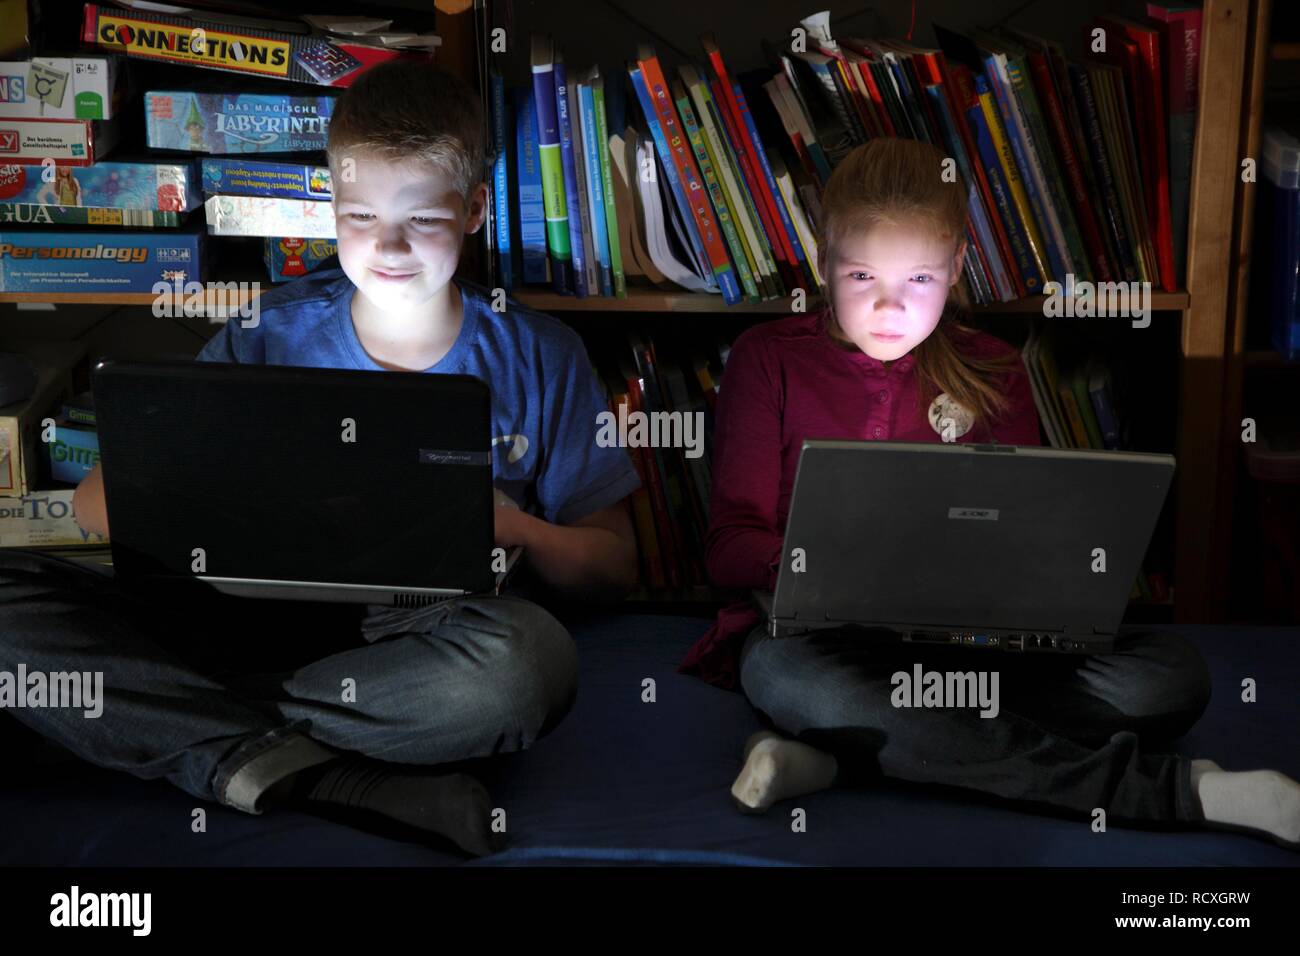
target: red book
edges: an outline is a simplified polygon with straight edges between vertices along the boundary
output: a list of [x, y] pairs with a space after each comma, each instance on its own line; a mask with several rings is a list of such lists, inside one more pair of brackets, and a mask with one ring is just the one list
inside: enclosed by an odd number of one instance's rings
[[[666, 492], [652, 448], [638, 447], [632, 450], [641, 458], [643, 474], [651, 497], [655, 524], [668, 583], [671, 587], [678, 588], [682, 586], [680, 551], [676, 535], [676, 530], [668, 504]], [[628, 391], [629, 413], [636, 411], [647, 411], [641, 377], [636, 373], [624, 368]]]
[[942, 53], [936, 53], [937, 64], [947, 80], [943, 85], [952, 112], [962, 137], [999, 249], [1007, 273], [1018, 295], [1022, 297], [1030, 294], [1017, 267], [1014, 253], [985, 172], [979, 151], [966, 119], [968, 110], [979, 103], [970, 69], [963, 65], [949, 65]]
[[1177, 283], [1174, 263], [1168, 153], [1166, 136], [1167, 116], [1164, 104], [1163, 77], [1160, 62], [1159, 37], [1155, 29], [1118, 17], [1100, 17], [1097, 21], [1107, 29], [1107, 39], [1111, 49], [1119, 54], [1117, 61], [1124, 66], [1136, 115], [1137, 133], [1144, 170], [1143, 182], [1148, 217], [1153, 229], [1161, 286], [1166, 291], [1175, 291]]
[[716, 78], [710, 85], [715, 99], [718, 103], [756, 207], [788, 288], [802, 287], [804, 283], [799, 273], [798, 261], [784, 228], [776, 203], [776, 199], [768, 188], [757, 154], [757, 149], [742, 118], [731, 80], [719, 49], [710, 34], [701, 37], [701, 42]]
[[639, 46], [637, 62], [661, 129], [709, 264], [728, 304], [739, 302], [742, 296], [719, 225], [716, 220], [709, 196], [694, 160], [691, 146], [677, 116], [671, 92], [656, 56], [648, 45]]
[[1028, 61], [1032, 76], [1048, 119], [1069, 192], [1086, 247], [1099, 281], [1113, 281], [1119, 278], [1106, 251], [1104, 242], [1083, 177], [1079, 157], [1075, 151], [1059, 98], [1057, 94], [1047, 58], [1042, 53], [1028, 53]]
[[878, 126], [886, 136], [895, 137], [897, 134], [870, 66], [872, 55], [866, 44], [860, 40], [846, 39], [841, 44], [864, 58], [853, 64], [857, 69], [862, 78], [868, 93], [874, 113], [878, 120]]
[[[654, 522], [654, 507], [649, 490], [649, 480], [643, 460], [644, 448], [629, 448], [631, 461], [641, 481], [641, 486], [631, 496], [633, 514], [637, 534], [644, 581], [652, 588], [667, 588], [663, 557], [658, 542], [659, 535]], [[625, 390], [611, 397], [610, 407], [615, 416], [625, 415], [632, 410], [630, 395]], [[644, 516], [648, 516], [649, 526], [643, 527]]]

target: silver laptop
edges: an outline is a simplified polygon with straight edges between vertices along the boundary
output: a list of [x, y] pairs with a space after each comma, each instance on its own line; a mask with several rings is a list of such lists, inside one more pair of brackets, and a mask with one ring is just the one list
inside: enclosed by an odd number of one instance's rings
[[999, 445], [807, 440], [801, 449], [775, 594], [755, 593], [774, 636], [854, 624], [881, 638], [1012, 651], [1102, 653], [1110, 651], [1176, 467], [1172, 455], [1110, 451], [1081, 451]]

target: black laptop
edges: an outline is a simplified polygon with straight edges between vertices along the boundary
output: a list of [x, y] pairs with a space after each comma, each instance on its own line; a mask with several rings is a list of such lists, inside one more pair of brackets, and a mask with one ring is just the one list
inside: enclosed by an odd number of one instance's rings
[[802, 445], [775, 594], [756, 593], [774, 636], [856, 624], [867, 634], [908, 641], [1016, 651], [1091, 653], [1110, 652], [1176, 466], [1172, 456], [1114, 451], [1081, 451], [1001, 445], [809, 440]]
[[94, 367], [92, 378], [115, 575], [134, 581], [165, 578], [197, 579], [232, 595], [412, 607], [464, 594], [498, 591], [522, 552], [495, 553], [489, 386], [476, 378], [454, 375], [195, 362], [135, 362], [103, 360]]

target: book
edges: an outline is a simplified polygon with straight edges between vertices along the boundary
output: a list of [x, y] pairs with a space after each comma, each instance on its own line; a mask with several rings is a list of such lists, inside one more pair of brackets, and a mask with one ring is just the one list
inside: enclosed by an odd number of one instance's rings
[[588, 296], [588, 253], [585, 236], [588, 229], [583, 213], [583, 190], [579, 182], [578, 171], [579, 162], [574, 144], [574, 133], [570, 110], [571, 106], [566, 68], [562, 55], [557, 51], [553, 54], [552, 71], [562, 174], [564, 180], [567, 224], [573, 269], [571, 275], [574, 294], [580, 298]]
[[1097, 21], [1111, 30], [1112, 42], [1117, 32], [1128, 40], [1124, 45], [1125, 70], [1130, 86], [1130, 101], [1136, 109], [1135, 124], [1143, 162], [1143, 191], [1146, 199], [1147, 217], [1152, 227], [1160, 282], [1166, 292], [1177, 289], [1173, 250], [1172, 213], [1170, 205], [1168, 144], [1166, 139], [1167, 119], [1163, 91], [1165, 76], [1161, 63], [1159, 35], [1153, 27], [1118, 16], [1104, 16]]
[[781, 224], [774, 197], [763, 176], [754, 144], [742, 119], [734, 85], [728, 72], [720, 50], [711, 34], [699, 38], [714, 76], [709, 85], [714, 101], [718, 104], [726, 135], [730, 141], [761, 222], [763, 229], [785, 288], [793, 288], [801, 284], [794, 254], [787, 234]]
[[710, 202], [707, 190], [693, 158], [689, 141], [676, 114], [669, 86], [652, 48], [643, 44], [638, 51], [639, 76], [633, 78], [648, 114], [653, 111], [660, 130], [655, 140], [664, 167], [672, 167], [675, 174], [667, 181], [681, 197], [679, 206], [692, 242], [709, 272], [705, 279], [715, 281], [728, 305], [741, 301], [742, 291], [728, 257], [724, 239]]
[[534, 36], [532, 40], [531, 63], [544, 203], [547, 227], [547, 246], [550, 259], [553, 288], [559, 293], [571, 293], [574, 288], [574, 267], [569, 228], [569, 208], [559, 135], [555, 89], [553, 48], [549, 37]]
[[548, 225], [545, 204], [538, 135], [536, 103], [532, 89], [522, 88], [515, 91], [516, 143], [516, 162], [514, 166], [518, 204], [517, 220], [520, 242], [520, 256], [522, 280], [525, 284], [540, 284], [548, 281], [547, 235]]
[[605, 180], [607, 169], [602, 172], [601, 153], [608, 153], [597, 130], [595, 118], [595, 102], [592, 89], [585, 81], [576, 85], [579, 97], [579, 113], [585, 163], [588, 201], [594, 250], [594, 258], [598, 275], [600, 295], [614, 296], [609, 233], [606, 215]]
[[691, 145], [719, 225], [725, 240], [746, 298], [751, 301], [757, 301], [759, 296], [747, 253], [737, 230], [716, 169], [687, 94], [680, 81], [673, 81], [671, 88], [684, 129]]
[[492, 203], [495, 246], [494, 250], [495, 280], [506, 290], [514, 289], [512, 232], [511, 227], [511, 206], [509, 193], [510, 169], [508, 160], [507, 131], [511, 126], [511, 119], [507, 109], [504, 80], [497, 71], [490, 73], [490, 87], [493, 160], [492, 167]]
[[679, 74], [692, 98], [705, 139], [720, 174], [728, 205], [738, 223], [747, 256], [748, 265], [764, 298], [774, 298], [781, 293], [775, 258], [764, 229], [754, 197], [750, 192], [741, 169], [739, 159], [725, 130], [718, 104], [714, 99], [708, 85], [694, 66], [684, 65], [679, 68]]
[[593, 67], [587, 76], [592, 95], [592, 111], [595, 125], [598, 160], [602, 184], [611, 274], [615, 297], [626, 298], [627, 294], [618, 205], [614, 194], [613, 171], [611, 165], [611, 145], [605, 100], [605, 81], [598, 67]]
[[1019, 222], [1027, 251], [1032, 261], [1033, 271], [1027, 275], [1022, 267], [1022, 274], [1030, 291], [1041, 291], [1041, 284], [1036, 288], [1030, 282], [1031, 277], [1037, 275], [1044, 284], [1053, 274], [1048, 264], [1044, 243], [1021, 176], [1017, 160], [987, 79], [980, 74], [975, 80], [977, 93], [984, 122], [982, 128], [988, 131], [990, 141], [996, 153], [1001, 175], [1006, 184], [1014, 212], [1007, 220], [1009, 227], [1013, 220]]
[[1199, 71], [1202, 10], [1194, 5], [1147, 3], [1147, 16], [1157, 24], [1162, 36], [1161, 56], [1166, 66], [1169, 96], [1168, 107], [1170, 184], [1175, 270], [1180, 281], [1185, 282], [1185, 275], [1191, 172], [1199, 88]]
[[1101, 198], [1102, 222], [1116, 256], [1119, 281], [1137, 281], [1139, 272], [1127, 219], [1124, 213], [1118, 191], [1118, 180], [1107, 152], [1090, 72], [1082, 66], [1071, 64], [1067, 68], [1078, 106], [1091, 167], [1096, 175], [1097, 188]]

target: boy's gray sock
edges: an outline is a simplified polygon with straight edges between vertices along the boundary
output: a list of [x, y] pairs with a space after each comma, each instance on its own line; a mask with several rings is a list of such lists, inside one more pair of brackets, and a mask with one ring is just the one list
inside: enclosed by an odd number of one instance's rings
[[438, 773], [391, 765], [359, 755], [348, 755], [298, 772], [288, 788], [288, 802], [296, 807], [371, 831], [409, 841], [425, 842], [431, 834], [450, 840], [465, 852], [475, 856], [484, 856], [501, 849], [502, 838], [491, 830], [491, 803], [485, 786], [466, 773]]

